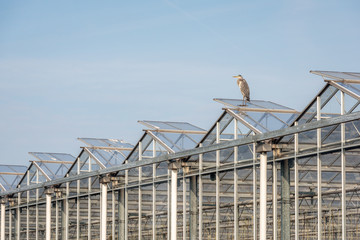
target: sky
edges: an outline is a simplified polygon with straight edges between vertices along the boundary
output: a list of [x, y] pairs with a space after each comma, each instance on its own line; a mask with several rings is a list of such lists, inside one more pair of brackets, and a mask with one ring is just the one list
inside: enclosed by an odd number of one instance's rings
[[310, 74], [309, 70], [324, 70], [360, 72], [360, 13], [360, 2], [324, 0], [264, 1], [164, 0], [142, 1], [12, 1], [0, 0], [0, 164], [14, 164], [29, 165], [30, 156], [27, 152], [62, 152], [78, 156], [82, 144], [76, 138], [81, 137], [92, 137], [121, 139], [134, 144], [141, 138], [143, 126], [137, 120], [181, 121], [188, 122], [208, 130], [222, 112], [221, 107], [213, 98], [242, 98], [233, 75], [241, 74], [249, 82], [252, 99], [272, 101], [302, 111], [324, 84], [321, 77]]

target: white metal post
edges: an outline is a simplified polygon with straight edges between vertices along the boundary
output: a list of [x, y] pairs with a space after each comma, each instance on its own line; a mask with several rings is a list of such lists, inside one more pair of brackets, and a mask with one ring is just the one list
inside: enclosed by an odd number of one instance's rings
[[115, 193], [113, 189], [112, 192], [112, 217], [112, 238], [115, 238], [115, 213], [116, 215], [115, 206]]
[[[341, 122], [341, 188], [342, 192], [341, 199], [342, 219], [342, 225], [341, 223], [342, 229], [342, 239], [345, 240], [346, 238], [346, 187], [346, 162], [344, 146], [345, 140], [345, 124]], [[345, 97], [344, 92], [341, 92], [341, 115], [345, 115]]]
[[0, 240], [5, 240], [5, 200], [3, 199], [1, 199], [1, 221], [0, 228], [1, 236]]
[[177, 238], [177, 170], [174, 166], [171, 170], [171, 214], [170, 212], [171, 218], [171, 233], [170, 231], [171, 236], [171, 240], [176, 240]]
[[51, 240], [51, 193], [46, 193], [46, 235], [46, 240]]
[[[220, 150], [217, 150], [216, 153], [216, 175], [215, 182], [216, 180], [216, 184], [215, 207], [215, 219], [216, 231], [215, 238], [216, 240], [220, 240], [220, 180], [218, 168], [220, 167]], [[218, 121], [216, 124], [216, 142], [217, 144], [220, 143], [220, 125]]]
[[[277, 180], [278, 182], [277, 175], [277, 163], [274, 158], [272, 169], [273, 171], [272, 175], [273, 173], [273, 239], [277, 239], [277, 229], [278, 231], [277, 218], [278, 213], [277, 209], [278, 203], [277, 204], [278, 199], [277, 198], [278, 194], [277, 190]], [[274, 153], [273, 155], [275, 155]]]
[[[199, 177], [198, 181], [199, 195], [199, 223], [198, 221], [199, 226], [199, 230], [198, 234], [200, 240], [201, 239], [203, 235], [203, 187], [202, 180], [203, 162], [203, 154], [200, 154], [199, 157]], [[202, 147], [203, 146], [201, 142], [198, 147]]]
[[[321, 143], [321, 130], [319, 127], [317, 130], [317, 193], [318, 199], [317, 203], [318, 219], [317, 218], [318, 224], [318, 232], [317, 236], [318, 240], [322, 240], [322, 188], [322, 184], [321, 165], [320, 153]], [[320, 97], [317, 97], [317, 121], [321, 121], [321, 101]]]
[[[92, 200], [91, 199], [91, 195], [89, 194], [88, 197], [88, 232], [88, 240], [91, 240], [91, 233], [92, 235], [91, 228], [92, 219], [91, 212], [92, 212], [91, 209], [92, 209], [91, 204]], [[88, 170], [89, 172], [92, 171], [92, 160], [89, 156], [87, 160], [88, 164]], [[92, 181], [91, 177], [89, 177], [88, 180], [88, 193], [90, 193], [91, 193], [92, 185], [91, 187]]]
[[[125, 170], [125, 187], [124, 198], [125, 196], [124, 203], [124, 229], [124, 239], [128, 239], [128, 210], [129, 206], [128, 201], [128, 187], [127, 189], [128, 183], [128, 170]], [[128, 161], [125, 161], [125, 165], [127, 162]]]
[[[142, 238], [142, 193], [141, 186], [139, 186], [138, 191], [138, 239], [141, 240]], [[140, 141], [138, 146], [139, 152], [139, 156], [138, 160], [141, 161], [142, 161], [142, 142]], [[138, 178], [140, 184], [142, 180], [142, 167], [139, 167], [138, 170]]]
[[[234, 147], [234, 240], [238, 240], [239, 236], [239, 221], [238, 198], [238, 174], [236, 166], [237, 165], [238, 157], [238, 147]], [[238, 124], [237, 119], [234, 118], [234, 140], [237, 139], [238, 139]]]
[[[298, 181], [299, 181], [298, 162], [297, 153], [298, 155], [298, 134], [295, 134], [294, 145], [295, 150], [294, 169], [294, 175], [295, 193], [295, 240], [298, 240], [299, 238], [299, 185]], [[294, 125], [297, 126], [298, 124], [296, 121]]]
[[267, 196], [267, 153], [263, 151], [260, 155], [260, 227], [260, 240], [266, 240], [266, 226], [267, 212], [266, 214]]
[[59, 203], [57, 199], [55, 201], [56, 206], [55, 204], [55, 239], [59, 239], [58, 233], [59, 231], [59, 208], [58, 204], [59, 206], [58, 202]]
[[256, 160], [257, 156], [256, 151], [256, 145], [254, 142], [253, 147], [253, 238], [254, 240], [257, 239], [257, 200], [257, 181], [256, 164]]
[[119, 233], [118, 239], [121, 240], [125, 240], [125, 203], [125, 191], [124, 189], [120, 189], [118, 193], [118, 208], [119, 222], [119, 226], [118, 235]]
[[100, 239], [102, 240], [106, 240], [106, 235], [107, 217], [107, 182], [103, 180], [102, 180], [100, 184], [101, 188], [101, 207], [100, 212], [101, 216], [100, 221]]
[[183, 196], [183, 240], [186, 240], [186, 180], [184, 172], [183, 173], [183, 192], [182, 190]]
[[[156, 164], [153, 164], [153, 176], [152, 193], [152, 230], [152, 240], [156, 240], [156, 187], [155, 183], [156, 173]], [[153, 157], [156, 157], [156, 142], [154, 139], [153, 144]]]
[[13, 231], [12, 226], [12, 211], [10, 208], [8, 212], [9, 212], [9, 228], [8, 226], [9, 230], [9, 239], [13, 239], [12, 236], [12, 229]]
[[21, 218], [20, 209], [21, 197], [21, 193], [18, 193], [17, 207], [16, 210], [16, 226], [15, 224], [16, 232], [16, 236], [15, 236], [17, 240], [20, 240], [20, 234]]

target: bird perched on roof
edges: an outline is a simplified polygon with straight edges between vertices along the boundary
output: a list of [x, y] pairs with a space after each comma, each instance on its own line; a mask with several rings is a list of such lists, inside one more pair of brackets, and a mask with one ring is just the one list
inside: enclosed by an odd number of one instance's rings
[[240, 75], [234, 76], [232, 77], [237, 78], [237, 85], [238, 85], [243, 96], [243, 103], [244, 107], [246, 105], [246, 101], [250, 101], [250, 90], [248, 85], [245, 79], [239, 74]]

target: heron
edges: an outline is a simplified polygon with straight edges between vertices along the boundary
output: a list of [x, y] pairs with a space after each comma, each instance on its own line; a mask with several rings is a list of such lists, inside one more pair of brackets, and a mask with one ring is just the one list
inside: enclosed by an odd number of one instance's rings
[[241, 93], [243, 96], [243, 106], [247, 105], [246, 104], [246, 101], [250, 101], [250, 90], [248, 85], [245, 79], [239, 74], [240, 75], [234, 76], [232, 77], [237, 78], [237, 85], [239, 86]]

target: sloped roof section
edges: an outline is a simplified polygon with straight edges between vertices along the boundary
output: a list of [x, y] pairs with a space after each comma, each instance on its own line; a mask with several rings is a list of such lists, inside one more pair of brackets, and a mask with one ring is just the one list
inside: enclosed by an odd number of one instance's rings
[[0, 191], [6, 191], [15, 188], [25, 173], [27, 169], [27, 167], [22, 165], [0, 165]]
[[322, 76], [325, 80], [326, 79], [337, 81], [359, 81], [360, 84], [360, 73], [352, 72], [346, 72], [328, 71], [319, 71], [313, 70], [309, 72], [311, 73]]
[[[204, 129], [194, 125], [187, 122], [154, 121], [144, 120], [138, 122], [146, 127], [144, 134], [126, 160], [131, 161], [136, 161], [143, 158], [181, 151], [194, 148], [196, 146], [206, 133]], [[140, 150], [141, 152], [140, 157], [139, 154]]]
[[133, 145], [124, 141], [125, 140], [114, 139], [96, 138], [79, 138], [77, 139], [86, 144], [90, 147], [95, 147], [114, 148], [119, 148], [131, 150], [133, 147]]

